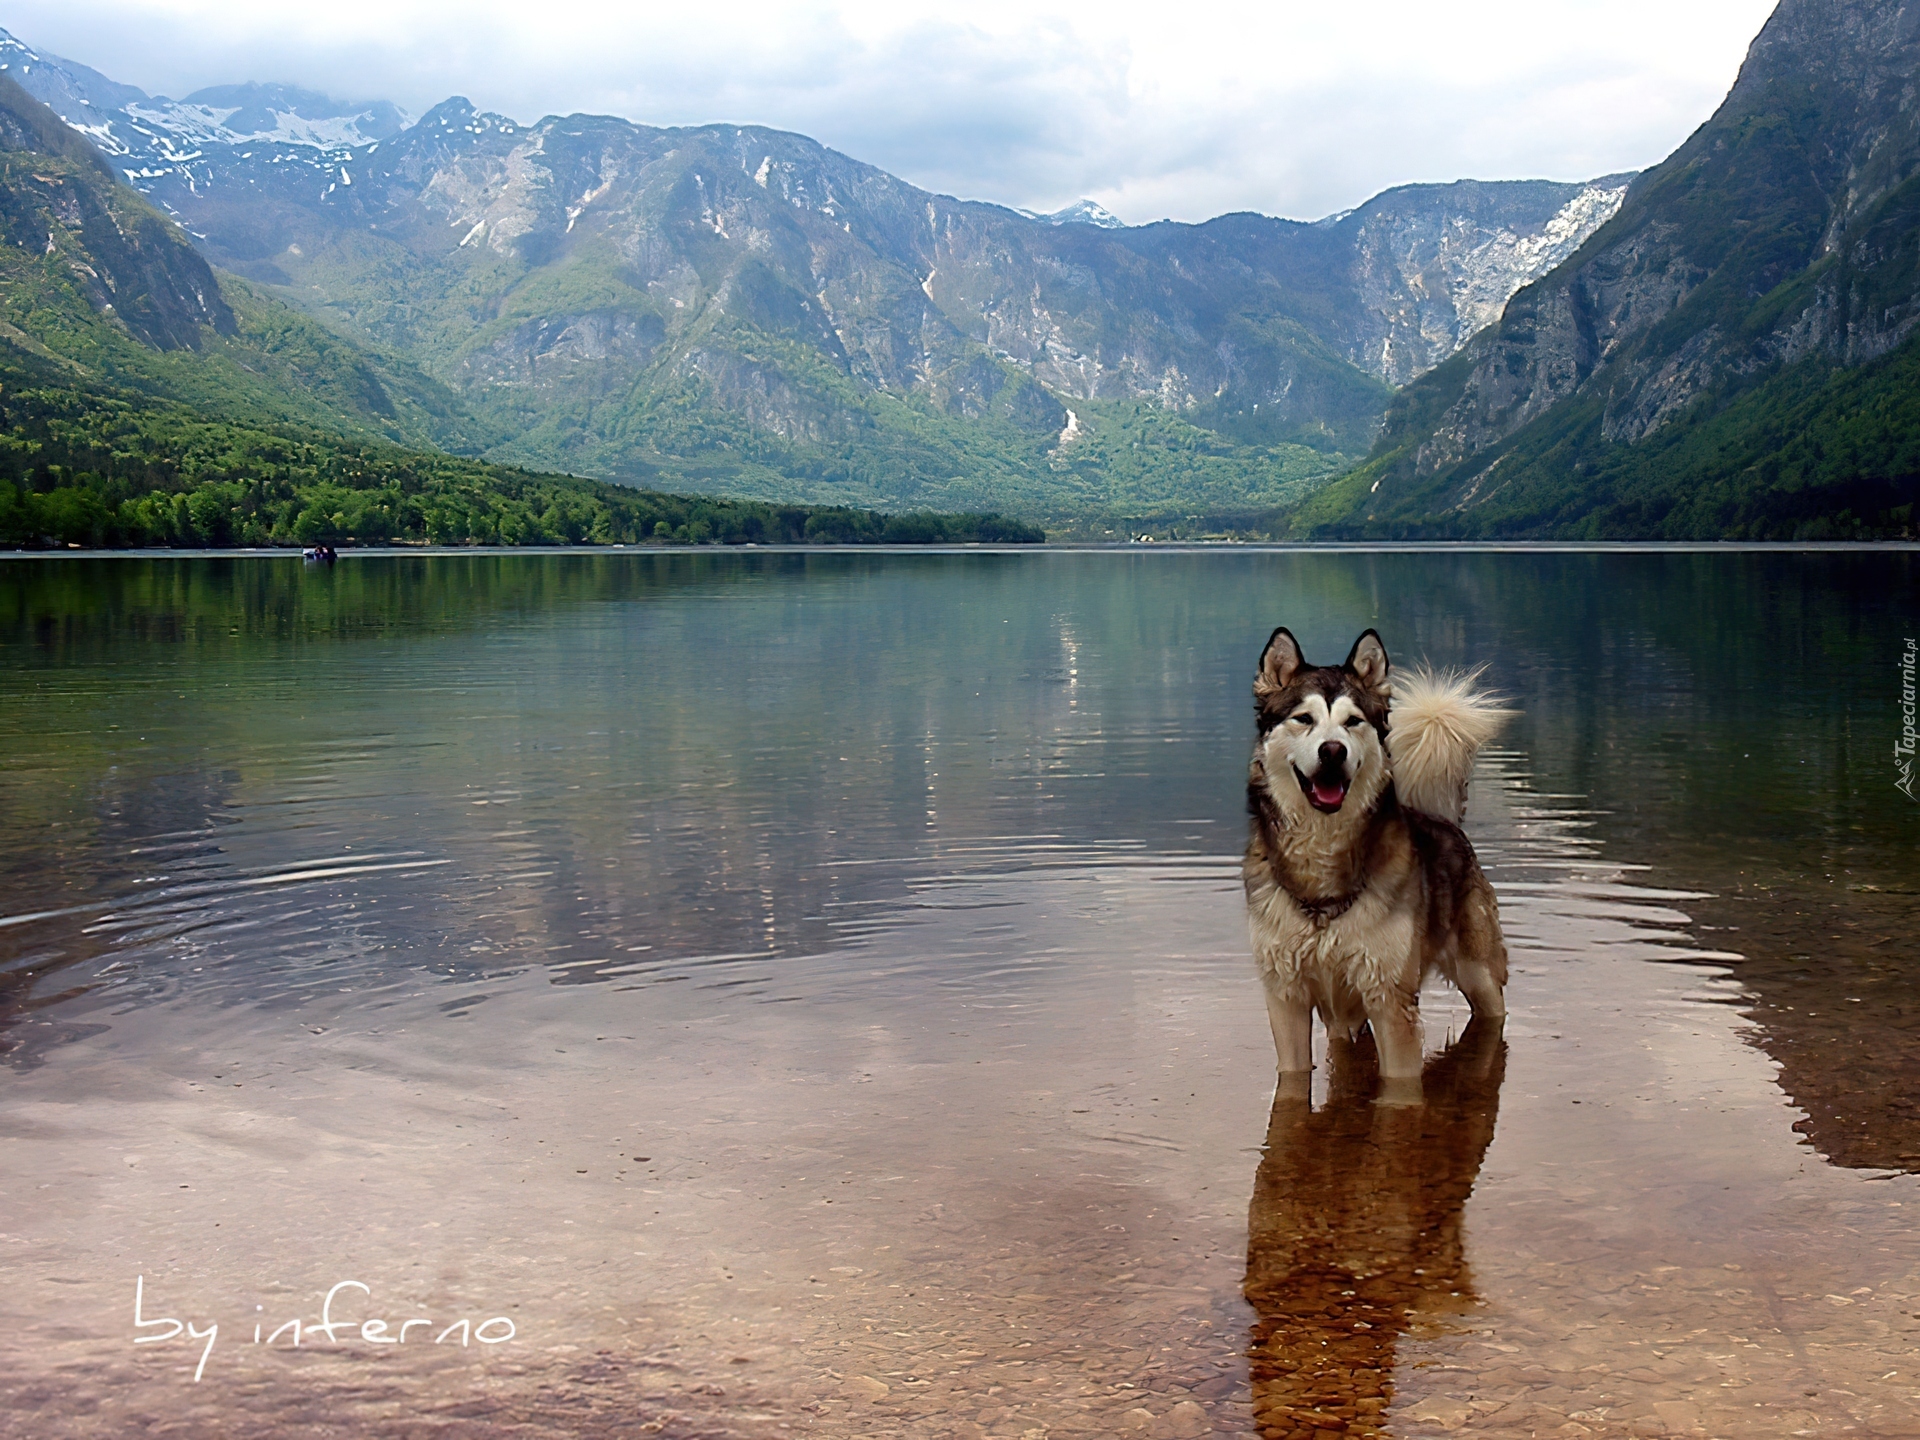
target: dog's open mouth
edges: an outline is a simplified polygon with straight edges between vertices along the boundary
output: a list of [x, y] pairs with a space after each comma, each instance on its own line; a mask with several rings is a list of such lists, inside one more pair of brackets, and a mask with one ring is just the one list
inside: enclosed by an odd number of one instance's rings
[[1339, 770], [1322, 770], [1311, 778], [1294, 768], [1302, 790], [1314, 808], [1324, 813], [1335, 813], [1342, 807], [1349, 788], [1349, 781]]

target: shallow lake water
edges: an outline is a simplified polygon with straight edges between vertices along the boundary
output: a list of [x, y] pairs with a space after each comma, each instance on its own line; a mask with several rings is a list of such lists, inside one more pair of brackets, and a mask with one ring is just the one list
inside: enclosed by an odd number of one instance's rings
[[[0, 560], [0, 1433], [26, 1435], [1294, 1436], [1920, 1435], [1919, 807], [1896, 788], [1902, 654], [1920, 622], [1914, 553], [1125, 552], [347, 556], [331, 571], [276, 557]], [[1514, 968], [1504, 1034], [1471, 1031], [1457, 996], [1429, 991], [1426, 1104], [1375, 1106], [1365, 1050], [1323, 1058], [1311, 1102], [1279, 1101], [1237, 882], [1254, 660], [1283, 621], [1324, 661], [1375, 625], [1399, 663], [1480, 664], [1521, 713], [1477, 773], [1467, 827], [1499, 892]]]

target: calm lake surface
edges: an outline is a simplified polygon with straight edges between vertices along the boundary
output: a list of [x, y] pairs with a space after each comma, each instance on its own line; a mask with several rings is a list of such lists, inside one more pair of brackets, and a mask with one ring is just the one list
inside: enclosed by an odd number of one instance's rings
[[[1914, 553], [1126, 553], [348, 555], [331, 571], [283, 558], [0, 560], [0, 1434], [987, 1437], [1410, 1435], [1920, 1435], [1920, 807], [1896, 789], [1902, 654], [1920, 624]], [[1427, 1105], [1375, 1107], [1368, 1074], [1318, 1071], [1313, 1104], [1273, 1103], [1273, 1062], [1237, 889], [1253, 664], [1278, 622], [1325, 663], [1375, 625], [1398, 663], [1482, 664], [1521, 713], [1477, 775], [1467, 827], [1499, 892], [1514, 965], [1505, 1036], [1468, 1033], [1457, 996], [1429, 991]]]

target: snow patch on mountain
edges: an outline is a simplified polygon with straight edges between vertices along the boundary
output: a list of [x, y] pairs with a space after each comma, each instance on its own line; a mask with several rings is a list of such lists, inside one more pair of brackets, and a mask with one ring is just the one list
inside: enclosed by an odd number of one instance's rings
[[111, 157], [137, 162], [120, 167], [131, 178], [154, 178], [201, 156], [208, 147], [273, 143], [317, 152], [316, 161], [328, 165], [344, 153], [396, 135], [412, 123], [410, 115], [386, 101], [350, 105], [318, 93], [287, 86], [255, 84], [215, 87], [176, 101], [115, 82], [81, 64], [37, 51], [0, 29], [0, 69]]
[[1045, 213], [1019, 209], [1019, 214], [1042, 223], [1056, 226], [1078, 223], [1109, 229], [1126, 228], [1125, 223], [1096, 202], [1084, 198], [1057, 211]]
[[1461, 258], [1452, 287], [1454, 306], [1461, 323], [1458, 337], [1461, 341], [1496, 320], [1516, 290], [1558, 266], [1619, 210], [1627, 194], [1627, 184], [1591, 185], [1567, 202], [1538, 233], [1520, 233], [1502, 227]]
[[391, 133], [385, 126], [368, 126], [368, 112], [342, 116], [311, 117], [290, 109], [194, 104], [164, 101], [128, 105], [122, 113], [129, 121], [166, 137], [178, 145], [238, 144], [260, 142], [296, 145], [327, 151], [345, 151], [374, 142]]

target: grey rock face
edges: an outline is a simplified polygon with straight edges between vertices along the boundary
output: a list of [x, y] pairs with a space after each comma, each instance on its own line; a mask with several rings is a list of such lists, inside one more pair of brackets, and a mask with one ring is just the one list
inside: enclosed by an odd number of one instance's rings
[[638, 367], [646, 365], [665, 338], [665, 326], [653, 315], [638, 316], [617, 310], [597, 310], [580, 314], [551, 316], [528, 320], [464, 357], [463, 368], [471, 384], [534, 390], [554, 388], [578, 366], [608, 362]]
[[1495, 320], [1515, 290], [1560, 264], [1619, 209], [1632, 176], [1616, 175], [1577, 185], [1525, 182], [1495, 185], [1465, 180], [1449, 186], [1415, 186], [1389, 191], [1334, 224], [1352, 243], [1351, 280], [1358, 294], [1361, 318], [1347, 345], [1351, 360], [1396, 385], [1406, 384], [1452, 355], [1475, 333]]

